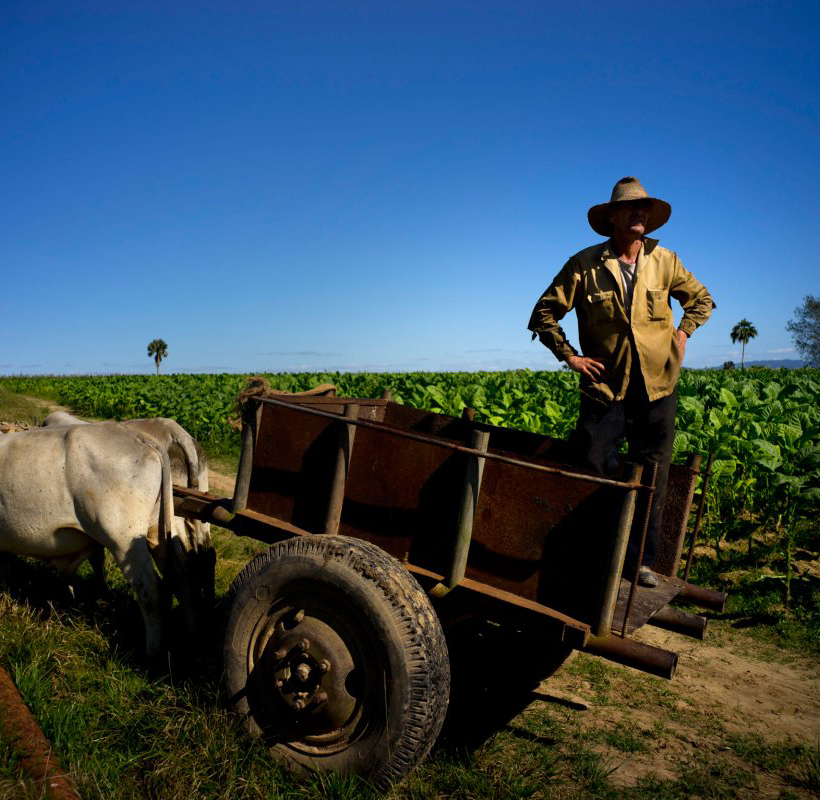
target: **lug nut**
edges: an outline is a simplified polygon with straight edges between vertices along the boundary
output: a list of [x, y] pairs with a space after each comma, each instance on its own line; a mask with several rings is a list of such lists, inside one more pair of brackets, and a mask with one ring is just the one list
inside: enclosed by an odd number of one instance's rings
[[326, 692], [322, 691], [316, 693], [314, 697], [314, 702], [317, 706], [327, 701], [328, 697]]
[[306, 705], [305, 699], [298, 698], [293, 702], [292, 706], [296, 711], [300, 711], [304, 709]]
[[287, 657], [288, 651], [285, 647], [281, 647], [274, 651], [273, 656], [275, 660], [280, 661]]
[[295, 667], [294, 672], [294, 676], [299, 682], [304, 683], [308, 681], [310, 677], [311, 670], [309, 665], [305, 663], [300, 663]]
[[331, 667], [331, 662], [327, 659], [322, 659], [317, 665], [320, 672], [325, 673], [329, 671]]
[[310, 646], [310, 641], [306, 638], [304, 638], [299, 642], [298, 647], [302, 652], [306, 652]]
[[282, 688], [286, 682], [282, 679], [277, 679], [275, 683], [275, 684], [277, 688]]

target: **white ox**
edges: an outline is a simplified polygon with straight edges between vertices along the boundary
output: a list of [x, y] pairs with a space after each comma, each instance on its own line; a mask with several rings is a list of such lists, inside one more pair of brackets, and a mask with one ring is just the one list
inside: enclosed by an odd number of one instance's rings
[[[121, 424], [151, 437], [167, 452], [169, 458], [173, 483], [207, 492], [209, 487], [208, 482], [207, 456], [191, 435], [174, 420], [167, 418], [146, 418], [121, 421]], [[176, 517], [176, 533], [185, 540], [189, 549], [199, 550], [211, 548], [210, 527], [207, 523]], [[43, 421], [41, 427], [57, 427], [71, 425], [81, 425], [96, 424], [87, 422], [66, 412], [59, 411], [49, 414]]]
[[161, 656], [164, 602], [160, 578], [154, 567], [148, 540], [155, 542], [161, 561], [175, 562], [178, 548], [168, 546], [172, 536], [173, 500], [168, 454], [151, 437], [114, 422], [35, 429], [0, 436], [0, 550], [42, 559], [71, 574], [83, 560], [102, 546], [109, 550], [136, 594], [145, 624], [147, 657], [156, 664]]
[[[171, 544], [177, 556], [170, 562], [172, 587], [179, 600], [189, 633], [195, 636], [201, 614], [213, 606], [215, 554], [212, 547], [209, 523], [175, 516]], [[208, 491], [207, 456], [190, 434], [175, 421], [167, 418], [148, 418], [122, 421], [121, 425], [149, 437], [159, 445], [169, 458], [172, 482], [179, 485]], [[80, 425], [97, 425], [105, 423], [89, 423], [65, 412], [53, 412], [41, 423], [44, 428]], [[99, 554], [91, 554], [90, 559], [98, 580], [103, 581], [103, 560]], [[164, 552], [150, 540], [151, 548], [158, 562], [164, 557]]]

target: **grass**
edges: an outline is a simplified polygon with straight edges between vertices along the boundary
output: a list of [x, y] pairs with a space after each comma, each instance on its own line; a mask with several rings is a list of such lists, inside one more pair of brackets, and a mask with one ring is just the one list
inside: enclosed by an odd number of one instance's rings
[[12, 393], [0, 386], [0, 422], [24, 422], [30, 424], [38, 424], [49, 414], [49, 405], [47, 401], [34, 398], [28, 398]]
[[[793, 577], [791, 583], [791, 601], [788, 608], [785, 603], [785, 585], [782, 576], [784, 566], [782, 558], [771, 552], [772, 548], [763, 536], [757, 536], [751, 549], [746, 542], [723, 542], [721, 560], [703, 555], [695, 560], [690, 578], [693, 583], [721, 589], [729, 594], [727, 609], [718, 617], [731, 621], [735, 628], [747, 630], [752, 637], [762, 642], [775, 642], [787, 650], [820, 656], [820, 578], [806, 572], [800, 576]], [[820, 522], [806, 522], [801, 530], [797, 544], [806, 558], [816, 563], [820, 552]]]
[[[61, 580], [42, 565], [21, 560], [1, 578], [6, 591], [0, 595], [0, 656], [84, 798], [227, 798], [355, 798], [363, 800], [377, 797], [364, 783], [348, 777], [318, 776], [301, 781], [273, 766], [263, 745], [246, 737], [238, 721], [225, 711], [213, 647], [189, 665], [175, 651], [170, 678], [150, 680], [141, 661], [141, 622], [135, 600], [115, 569], [110, 572], [108, 594], [101, 599], [90, 597], [91, 576], [84, 571], [78, 582], [76, 604], [61, 599]], [[588, 700], [589, 711], [539, 698], [482, 745], [470, 751], [451, 746], [439, 748], [408, 780], [389, 794], [393, 800], [425, 800], [429, 798], [505, 798], [640, 800], [693, 797], [722, 798], [753, 797], [762, 781], [775, 779], [796, 798], [816, 790], [820, 764], [817, 747], [728, 732], [705, 711], [685, 706], [675, 685], [580, 653], [560, 673], [567, 689]], [[21, 780], [15, 761], [0, 739], [0, 798], [38, 797], [38, 788]], [[221, 560], [240, 567], [251, 556], [252, 544], [215, 530]], [[625, 786], [619, 776], [642, 759], [668, 766], [668, 775], [646, 774]], [[220, 595], [227, 589], [229, 574], [219, 577]]]
[[[80, 570], [76, 602], [70, 603], [62, 581], [41, 564], [26, 560], [0, 560], [0, 657], [85, 799], [265, 798], [368, 800], [378, 796], [359, 779], [329, 775], [298, 779], [272, 764], [265, 746], [245, 736], [239, 722], [226, 712], [220, 684], [218, 623], [194, 660], [186, 659], [182, 644], [172, 652], [170, 678], [150, 679], [142, 659], [142, 621], [134, 596], [109, 558], [108, 591], [101, 597], [92, 596], [89, 570]], [[765, 790], [771, 797], [804, 798], [820, 792], [820, 745], [732, 731], [705, 709], [689, 704], [676, 685], [581, 654], [564, 666], [558, 676], [568, 691], [585, 699], [585, 704], [551, 702], [534, 695], [526, 708], [485, 742], [469, 750], [448, 739], [389, 797], [393, 800], [534, 798], [538, 800], [661, 800], [683, 798], [752, 798]], [[731, 589], [728, 612], [715, 616], [714, 630], [733, 647], [744, 647], [759, 657], [797, 654], [817, 664], [817, 587], [792, 583], [793, 607], [784, 608], [782, 584], [761, 580], [766, 543], [761, 539], [751, 552], [724, 542], [722, 562], [704, 556], [695, 561], [694, 582]], [[264, 546], [215, 528], [218, 596], [223, 598], [235, 574]], [[15, 756], [0, 737], [0, 800], [43, 797], [42, 790], [21, 776]], [[0, 387], [0, 420], [34, 422], [48, 413], [42, 403], [11, 395]], [[816, 530], [802, 530], [799, 546], [816, 553]], [[216, 460], [216, 466], [228, 472], [233, 464]]]

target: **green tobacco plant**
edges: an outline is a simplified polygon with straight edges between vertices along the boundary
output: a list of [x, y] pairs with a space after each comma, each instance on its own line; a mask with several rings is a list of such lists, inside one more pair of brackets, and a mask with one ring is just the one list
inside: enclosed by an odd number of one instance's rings
[[[679, 383], [677, 430], [673, 453], [675, 462], [684, 462], [689, 453], [715, 453], [716, 457], [704, 527], [717, 545], [736, 536], [749, 537], [749, 528], [732, 524], [739, 518], [769, 519], [773, 472], [795, 475], [793, 460], [799, 449], [820, 441], [820, 373], [816, 369], [736, 371], [684, 369]], [[341, 396], [377, 397], [388, 388], [395, 400], [414, 407], [459, 416], [465, 407], [473, 408], [479, 421], [566, 439], [574, 424], [580, 402], [576, 372], [518, 370], [506, 372], [325, 373], [287, 373], [265, 374], [273, 388], [296, 392], [323, 383], [335, 383]], [[235, 414], [236, 395], [245, 386], [246, 376], [234, 374], [171, 375], [49, 376], [0, 378], [0, 385], [12, 392], [43, 397], [65, 405], [82, 415], [115, 419], [164, 415], [175, 419], [212, 453], [237, 456], [240, 437], [228, 422]]]
[[785, 559], [785, 572], [782, 576], [785, 584], [785, 598], [786, 608], [790, 607], [791, 601], [792, 561], [798, 521], [811, 515], [815, 515], [820, 507], [820, 446], [812, 445], [797, 449], [790, 460], [771, 467], [771, 474], [769, 484], [769, 519], [775, 531], [781, 534], [776, 545]]

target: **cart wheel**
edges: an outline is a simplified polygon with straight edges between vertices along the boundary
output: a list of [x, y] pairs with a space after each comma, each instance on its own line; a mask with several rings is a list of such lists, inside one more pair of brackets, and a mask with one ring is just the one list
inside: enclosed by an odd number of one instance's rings
[[273, 756], [295, 770], [330, 770], [367, 776], [380, 790], [402, 779], [424, 758], [438, 736], [447, 709], [450, 675], [446, 644], [438, 618], [418, 583], [398, 562], [376, 546], [354, 538], [324, 535], [288, 539], [259, 555], [245, 567], [231, 586], [232, 602], [224, 644], [225, 679], [231, 702], [252, 734], [265, 736]]

